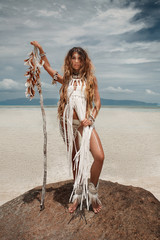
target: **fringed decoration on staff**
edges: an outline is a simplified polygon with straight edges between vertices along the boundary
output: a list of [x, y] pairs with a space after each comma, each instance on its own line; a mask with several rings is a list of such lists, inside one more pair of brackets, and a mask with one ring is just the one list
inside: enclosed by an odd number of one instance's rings
[[29, 66], [29, 70], [25, 72], [27, 73], [25, 75], [27, 78], [27, 80], [25, 84], [26, 88], [26, 93], [25, 91], [26, 97], [27, 97], [31, 100], [34, 98], [35, 94], [34, 86], [35, 87], [36, 85], [40, 96], [40, 101], [42, 116], [43, 120], [43, 124], [44, 142], [43, 148], [44, 158], [44, 173], [43, 180], [42, 195], [41, 199], [40, 210], [43, 210], [44, 208], [44, 203], [46, 188], [47, 168], [47, 140], [46, 121], [46, 117], [43, 103], [43, 99], [41, 86], [40, 75], [40, 68], [43, 66], [44, 62], [41, 58], [39, 58], [38, 52], [38, 48], [34, 47], [34, 50], [29, 54], [29, 58], [23, 61], [26, 62], [23, 64]]

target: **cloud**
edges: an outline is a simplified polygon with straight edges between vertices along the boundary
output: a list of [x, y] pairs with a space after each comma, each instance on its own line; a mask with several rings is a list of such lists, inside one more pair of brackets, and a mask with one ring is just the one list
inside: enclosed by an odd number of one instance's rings
[[99, 90], [101, 91], [104, 91], [112, 93], [132, 93], [135, 91], [127, 89], [123, 89], [120, 87], [115, 88], [115, 87], [110, 86], [104, 89]]
[[5, 71], [13, 71], [15, 69], [11, 66], [6, 66], [5, 69]]
[[86, 23], [82, 26], [89, 29], [94, 33], [102, 34], [107, 36], [110, 35], [117, 35], [132, 31], [135, 32], [141, 30], [139, 29], [147, 28], [147, 26], [145, 22], [131, 22], [131, 20], [136, 14], [140, 13], [141, 9], [136, 9], [130, 7], [119, 9], [118, 8], [114, 8], [103, 11], [100, 11], [97, 15], [92, 18]]
[[138, 64], [145, 63], [154, 62], [158, 62], [158, 60], [154, 59], [156, 60], [152, 59], [140, 58], [129, 58], [131, 59], [126, 59], [121, 63], [130, 64]]
[[36, 20], [26, 19], [28, 20], [23, 21], [23, 23], [22, 23], [24, 26], [24, 28], [28, 29], [26, 28], [30, 29], [28, 28], [32, 29], [35, 29], [36, 32], [38, 29], [42, 29], [40, 28], [42, 27], [40, 23]]
[[9, 58], [12, 59], [14, 58], [15, 60], [15, 57], [20, 56], [24, 54], [24, 49], [20, 48], [18, 45], [12, 46], [11, 45], [7, 46], [1, 45], [3, 46], [0, 46], [1, 57], [2, 56], [4, 56]]
[[42, 86], [42, 90], [47, 91], [52, 91], [53, 92], [55, 90], [52, 84], [50, 82], [50, 84], [45, 82], [41, 82]]
[[37, 16], [48, 17], [54, 16], [55, 17], [59, 17], [60, 16], [60, 12], [58, 11], [54, 11], [43, 9], [41, 10], [37, 10]]
[[112, 49], [107, 50], [109, 51], [108, 52], [112, 53], [117, 52], [125, 52], [125, 49], [122, 47], [116, 47]]
[[136, 53], [140, 51], [145, 51], [147, 54], [147, 52], [151, 53], [155, 52], [155, 53], [157, 52], [157, 48], [159, 48], [160, 46], [160, 42], [156, 41], [148, 42], [142, 42], [138, 41], [129, 43], [123, 40], [118, 43], [118, 46], [113, 45], [114, 48], [112, 48], [108, 49], [108, 52], [127, 52], [131, 51], [135, 52], [136, 50]]
[[146, 89], [145, 92], [150, 95], [160, 95], [160, 93], [155, 92], [149, 89]]
[[61, 8], [66, 10], [67, 9], [65, 5], [63, 4], [62, 3]]
[[[84, 40], [83, 39], [82, 37], [87, 35], [87, 31], [82, 27], [84, 26], [72, 26], [69, 28], [61, 30], [57, 30], [57, 33], [54, 35], [53, 40], [56, 41], [56, 44], [62, 46], [75, 45], [81, 43], [79, 42]], [[61, 37], [64, 36], [66, 37]]]
[[[74, 17], [74, 22], [70, 27], [67, 23], [64, 23], [66, 27], [62, 29], [57, 29], [55, 34], [53, 38], [56, 42], [56, 44], [71, 45], [82, 42], [82, 45], [84, 41], [85, 43], [85, 39], [89, 40], [91, 43], [93, 40], [100, 39], [96, 42], [100, 43], [98, 45], [99, 49], [103, 44], [106, 51], [106, 43], [108, 43], [107, 37], [110, 37], [114, 35], [119, 35], [130, 32], [135, 32], [148, 27], [148, 25], [144, 22], [138, 21], [140, 22], [136, 22], [130, 21], [134, 16], [142, 10], [129, 7], [126, 8], [120, 9], [116, 8], [108, 9], [99, 11], [101, 10], [96, 11], [94, 15], [87, 19], [87, 21], [83, 21], [78, 15]], [[123, 51], [122, 47], [119, 49]], [[94, 47], [96, 48], [97, 43]], [[65, 36], [64, 38], [61, 36]], [[81, 22], [81, 24], [78, 23]]]
[[0, 90], [20, 90], [25, 87], [24, 86], [24, 85], [11, 79], [2, 79], [4, 80], [0, 81]]

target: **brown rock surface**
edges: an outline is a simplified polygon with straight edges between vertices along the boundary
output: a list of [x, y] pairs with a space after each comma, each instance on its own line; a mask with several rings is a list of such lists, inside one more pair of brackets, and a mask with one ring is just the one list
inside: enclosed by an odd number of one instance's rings
[[40, 212], [40, 207], [41, 187], [37, 187], [10, 201], [0, 207], [0, 239], [3, 240], [71, 240], [160, 240], [160, 202], [149, 192], [141, 188], [121, 185], [119, 184], [100, 180], [99, 195], [103, 205], [102, 211], [98, 214], [94, 214], [93, 211], [87, 211], [85, 207], [82, 212], [78, 209], [74, 214], [68, 214], [68, 201], [72, 188], [73, 181], [61, 182], [47, 185], [47, 189], [45, 203], [45, 209]]

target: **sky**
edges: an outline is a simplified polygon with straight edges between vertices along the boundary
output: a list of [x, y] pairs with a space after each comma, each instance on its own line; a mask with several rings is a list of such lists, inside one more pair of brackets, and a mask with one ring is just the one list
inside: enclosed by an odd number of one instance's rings
[[[0, 3], [0, 91], [0, 102], [7, 99], [20, 98], [25, 97], [25, 84], [26, 78], [24, 75], [27, 68], [24, 64], [24, 60], [33, 49], [30, 41], [37, 40], [42, 46], [52, 67], [60, 73], [66, 55], [69, 49], [75, 46], [79, 46], [86, 49], [95, 67], [95, 74], [98, 81], [99, 90], [101, 98], [120, 100], [134, 100], [154, 103], [160, 103], [160, 4], [160, 0], [65, 0], [1, 0]], [[59, 98], [60, 83], [55, 86], [51, 85], [52, 79], [44, 69], [41, 69], [41, 75], [43, 98]], [[35, 97], [38, 98], [38, 93]]]

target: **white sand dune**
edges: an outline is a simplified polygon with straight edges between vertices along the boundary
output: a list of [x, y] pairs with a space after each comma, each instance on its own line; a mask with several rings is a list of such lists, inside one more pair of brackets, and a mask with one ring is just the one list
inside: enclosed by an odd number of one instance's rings
[[[101, 179], [108, 180], [124, 184], [142, 187], [150, 191], [160, 200], [160, 110], [156, 110], [127, 108], [102, 108], [96, 120], [96, 129], [101, 139], [105, 154], [105, 161], [101, 175]], [[8, 201], [34, 187], [42, 184], [43, 174], [43, 141], [42, 118], [40, 108], [3, 108], [0, 108], [0, 205]], [[47, 183], [56, 182], [72, 178], [72, 176], [69, 172], [69, 165], [66, 158], [65, 146], [59, 132], [56, 108], [46, 108], [48, 140], [48, 172]]]

